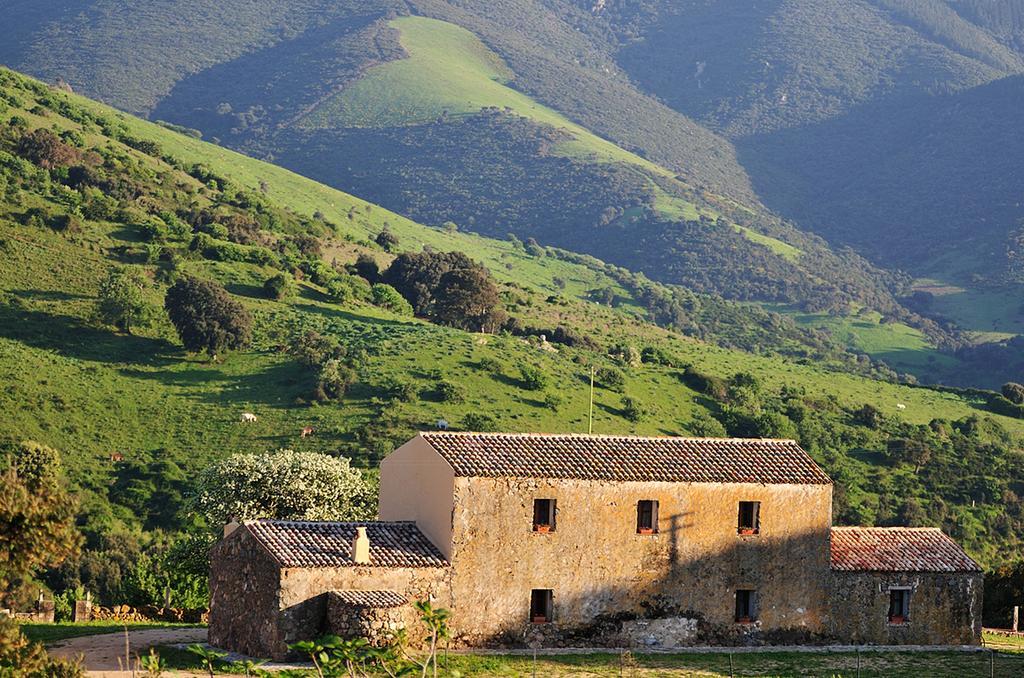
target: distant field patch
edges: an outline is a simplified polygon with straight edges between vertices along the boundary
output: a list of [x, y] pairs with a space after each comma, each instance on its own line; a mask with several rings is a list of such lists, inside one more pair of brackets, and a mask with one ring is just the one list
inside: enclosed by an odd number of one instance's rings
[[363, 77], [323, 103], [301, 121], [301, 126], [310, 129], [335, 127], [339, 125], [358, 127], [389, 127], [433, 122], [444, 117], [475, 113], [486, 107], [509, 109], [516, 114], [569, 132], [575, 139], [559, 144], [557, 151], [569, 156], [589, 157], [594, 160], [625, 162], [665, 176], [672, 176], [667, 170], [619, 147], [509, 86], [515, 76], [500, 57], [491, 51], [470, 31], [450, 23], [429, 18], [409, 16], [396, 19], [389, 24], [400, 31], [400, 42], [409, 57], [370, 67]]

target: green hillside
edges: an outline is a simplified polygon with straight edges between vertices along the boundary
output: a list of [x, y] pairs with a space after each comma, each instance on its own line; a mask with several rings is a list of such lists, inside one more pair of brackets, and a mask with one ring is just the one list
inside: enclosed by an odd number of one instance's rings
[[[443, 0], [369, 0], [237, 3], [190, 0], [186, 5], [58, 0], [45, 15], [34, 3], [17, 2], [5, 15], [17, 39], [0, 46], [0, 59], [130, 110], [201, 130], [206, 137], [360, 196], [424, 224], [456, 223], [460, 229], [503, 239], [506, 234], [592, 255], [658, 280], [735, 300], [768, 303], [825, 332], [844, 326], [832, 339], [925, 380], [993, 387], [1008, 378], [1004, 363], [984, 364], [968, 354], [951, 362], [947, 353], [968, 343], [969, 317], [906, 305], [913, 281], [898, 268], [979, 292], [974, 276], [1005, 265], [1016, 204], [1008, 185], [1016, 161], [987, 162], [1013, 135], [987, 133], [1013, 124], [1012, 113], [993, 112], [984, 126], [965, 115], [965, 129], [950, 134], [942, 118], [913, 130], [919, 107], [897, 116], [909, 96], [927, 113], [935, 95], [967, 90], [1019, 68], [1015, 0], [1001, 0], [995, 8], [960, 2], [763, 3], [726, 8], [702, 3], [501, 0], [481, 8]], [[964, 227], [989, 232], [959, 276], [919, 267], [916, 253], [945, 246], [955, 253]], [[884, 347], [853, 314], [866, 306], [893, 322]], [[973, 190], [934, 189], [947, 165]], [[931, 157], [932, 139], [950, 140], [937, 160], [919, 168], [919, 157]], [[923, 140], [907, 153], [898, 149], [915, 137]], [[859, 254], [874, 257], [890, 271], [868, 264]], [[882, 129], [875, 139], [860, 130]]]
[[[30, 439], [59, 448], [81, 499], [87, 554], [47, 580], [54, 586], [84, 584], [106, 596], [145, 546], [155, 548], [194, 521], [183, 503], [200, 468], [229, 454], [287, 447], [350, 456], [358, 466], [371, 466], [414, 431], [447, 420], [452, 427], [523, 431], [587, 431], [590, 369], [597, 371], [593, 425], [595, 432], [796, 437], [836, 480], [836, 523], [942, 525], [986, 563], [1002, 562], [1017, 547], [1024, 521], [1018, 496], [1024, 489], [1019, 443], [1024, 421], [988, 412], [988, 393], [931, 390], [856, 376], [850, 370], [871, 368], [778, 316], [651, 283], [629, 272], [577, 254], [425, 227], [302, 177], [0, 70], [0, 252], [0, 412], [0, 438]], [[502, 307], [515, 319], [498, 334], [469, 333], [373, 305], [366, 282], [344, 266], [361, 252], [386, 267], [396, 251], [417, 251], [426, 243], [440, 250], [460, 250], [485, 263], [499, 283]], [[186, 275], [218, 281], [254, 316], [252, 344], [215, 362], [185, 352], [159, 306], [171, 280]], [[111, 270], [142, 266], [154, 320], [126, 335], [97, 320], [97, 293]], [[316, 397], [316, 374], [298, 362], [290, 348], [311, 329], [341, 343], [355, 379], [340, 397]], [[264, 281], [282, 271], [299, 278], [297, 294], [277, 302], [263, 294]], [[733, 345], [786, 346], [791, 358], [721, 347], [679, 333], [680, 324], [690, 334]], [[386, 224], [392, 236], [391, 254], [374, 242]], [[258, 415], [256, 423], [240, 423], [244, 411]]]

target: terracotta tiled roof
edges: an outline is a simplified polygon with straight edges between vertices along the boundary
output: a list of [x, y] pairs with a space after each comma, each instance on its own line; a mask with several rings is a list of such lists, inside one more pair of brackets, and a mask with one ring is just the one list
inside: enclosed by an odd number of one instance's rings
[[912, 528], [836, 527], [831, 530], [831, 568], [838, 571], [864, 571], [887, 572], [896, 571], [919, 572], [969, 572], [981, 571], [980, 566], [964, 552], [960, 546], [938, 528]]
[[335, 590], [329, 594], [344, 603], [355, 607], [378, 608], [390, 608], [399, 607], [408, 603], [407, 597], [394, 591], [386, 590], [373, 590], [369, 591], [355, 590]]
[[806, 452], [791, 440], [608, 436], [601, 435], [423, 432], [422, 436], [454, 469], [457, 477], [516, 477], [632, 481], [717, 482], [773, 484], [830, 484], [831, 480]]
[[344, 522], [260, 520], [244, 523], [247, 529], [283, 567], [344, 567], [356, 565], [351, 558], [351, 543], [358, 527], [366, 527], [370, 545], [370, 567], [442, 567], [448, 564], [443, 556], [412, 522]]

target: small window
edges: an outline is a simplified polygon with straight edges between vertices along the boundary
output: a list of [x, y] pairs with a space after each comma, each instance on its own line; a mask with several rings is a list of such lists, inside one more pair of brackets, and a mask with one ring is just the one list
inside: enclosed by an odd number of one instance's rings
[[738, 533], [742, 535], [754, 535], [759, 533], [760, 523], [759, 512], [760, 502], [750, 501], [739, 501], [738, 526]]
[[751, 623], [756, 621], [756, 617], [754, 604], [755, 596], [755, 591], [750, 590], [738, 589], [736, 593], [735, 622], [739, 623]]
[[909, 620], [910, 589], [890, 589], [890, 602], [888, 614], [889, 623], [894, 624], [900, 624], [905, 623]]
[[654, 500], [640, 500], [637, 505], [637, 534], [656, 534], [658, 531], [658, 501]]
[[553, 591], [549, 589], [535, 589], [531, 592], [530, 615], [530, 619], [532, 623], [538, 624], [551, 622], [553, 617]]
[[533, 526], [534, 532], [553, 532], [555, 529], [555, 517], [556, 499], [534, 499]]

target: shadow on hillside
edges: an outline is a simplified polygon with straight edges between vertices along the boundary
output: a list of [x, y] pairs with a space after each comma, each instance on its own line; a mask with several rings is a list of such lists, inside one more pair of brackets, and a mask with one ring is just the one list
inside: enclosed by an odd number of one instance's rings
[[23, 298], [28, 298], [41, 301], [78, 301], [92, 299], [90, 295], [81, 294], [55, 290], [25, 289], [27, 290], [11, 290], [10, 292], [16, 296]]
[[234, 295], [247, 297], [257, 299], [265, 299], [267, 298], [261, 286], [252, 284], [238, 283], [227, 283], [224, 288], [230, 293]]
[[[161, 384], [191, 391], [188, 395], [206, 402], [227, 408], [244, 408], [250, 405], [283, 408], [291, 408], [296, 396], [307, 396], [312, 389], [311, 379], [302, 366], [290, 361], [269, 366], [265, 369], [241, 375], [228, 374], [220, 367], [215, 365], [170, 371], [152, 371], [125, 369], [122, 373], [133, 378], [155, 381]], [[231, 361], [234, 356], [228, 355], [225, 361]]]
[[[243, 134], [250, 123], [241, 119], [247, 111], [257, 110], [270, 119], [259, 120], [264, 125], [287, 122], [287, 116], [306, 110], [360, 74], [363, 68], [400, 55], [396, 31], [390, 30], [381, 35], [360, 35], [381, 15], [369, 12], [362, 16], [336, 18], [325, 13], [322, 25], [312, 27], [294, 36], [285, 37], [275, 44], [208, 68], [180, 80], [152, 113], [151, 118], [184, 123], [203, 130], [208, 137], [227, 137]], [[222, 112], [224, 102], [230, 103], [229, 113]]]
[[[167, 366], [177, 361], [170, 355], [178, 351], [178, 347], [165, 340], [117, 333], [90, 325], [75, 317], [49, 313], [16, 305], [0, 305], [0, 336], [17, 341], [31, 347], [53, 351], [66, 357], [112, 364], [118, 363], [155, 366]], [[15, 291], [17, 297], [32, 297], [32, 293]]]

